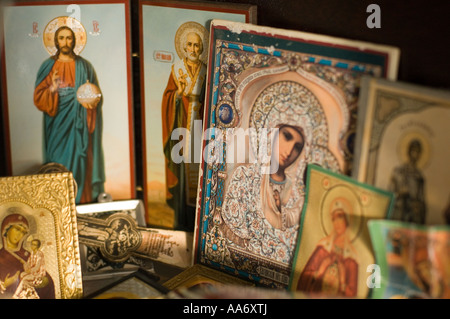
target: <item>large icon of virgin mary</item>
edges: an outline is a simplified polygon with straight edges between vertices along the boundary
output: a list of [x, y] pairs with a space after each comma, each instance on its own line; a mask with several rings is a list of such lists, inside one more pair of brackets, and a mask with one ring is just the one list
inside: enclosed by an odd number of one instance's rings
[[[329, 126], [326, 113], [320, 101], [312, 91], [297, 81], [283, 80], [269, 85], [258, 95], [248, 116], [249, 136], [251, 151], [259, 157], [265, 147], [267, 148], [269, 161], [257, 161], [253, 163], [234, 163], [228, 170], [230, 178], [226, 181], [224, 200], [221, 210], [223, 235], [229, 240], [229, 248], [244, 248], [256, 255], [286, 264], [292, 259], [306, 190], [305, 175], [308, 163], [319, 163], [336, 171], [340, 171], [339, 154], [335, 155], [330, 150]], [[267, 137], [259, 133], [267, 131]], [[242, 120], [247, 117], [243, 113]]]

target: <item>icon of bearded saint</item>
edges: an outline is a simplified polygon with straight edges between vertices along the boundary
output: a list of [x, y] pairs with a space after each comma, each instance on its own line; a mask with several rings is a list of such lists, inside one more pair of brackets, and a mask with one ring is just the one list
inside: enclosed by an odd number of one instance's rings
[[[103, 97], [101, 95], [96, 73], [91, 63], [79, 55], [85, 44], [86, 35], [83, 26], [73, 18], [65, 17], [59, 17], [52, 20], [44, 30], [44, 45], [51, 55], [48, 59], [43, 62], [38, 72], [35, 84], [34, 103], [38, 110], [43, 111], [44, 121], [44, 164], [51, 163], [57, 163], [62, 165], [72, 172], [78, 187], [78, 191], [76, 195], [76, 203], [87, 203], [96, 200], [99, 195], [104, 192], [105, 172], [102, 138], [103, 117], [102, 112]], [[86, 83], [96, 96], [88, 101], [78, 99], [77, 92]]]
[[[162, 103], [162, 126], [163, 148], [166, 159], [165, 173], [166, 177], [166, 202], [174, 211], [175, 217], [174, 228], [193, 231], [195, 216], [195, 208], [198, 180], [198, 166], [199, 160], [193, 152], [193, 138], [197, 135], [193, 134], [194, 122], [203, 118], [203, 104], [206, 74], [207, 69], [206, 65], [208, 34], [207, 30], [199, 23], [190, 21], [180, 26], [175, 35], [175, 46], [180, 60], [173, 64], [166, 88], [163, 94]], [[186, 129], [190, 134], [191, 139], [183, 141], [183, 152], [184, 162], [173, 161], [173, 149], [180, 141], [171, 139], [172, 132], [179, 128]]]

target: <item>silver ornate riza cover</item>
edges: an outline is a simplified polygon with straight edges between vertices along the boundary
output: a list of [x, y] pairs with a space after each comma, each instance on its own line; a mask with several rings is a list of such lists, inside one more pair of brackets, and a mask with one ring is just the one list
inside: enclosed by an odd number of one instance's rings
[[71, 172], [8, 177], [0, 178], [0, 224], [2, 237], [0, 251], [0, 298], [29, 299], [66, 299], [81, 298], [83, 293], [76, 217], [73, 176]]
[[196, 261], [268, 286], [285, 287], [289, 283], [290, 270], [296, 243], [300, 217], [304, 203], [306, 167], [310, 162], [337, 172], [348, 173], [351, 169], [352, 141], [355, 131], [355, 120], [360, 77], [364, 74], [380, 77], [395, 77], [398, 55], [398, 49], [291, 31], [217, 20], [213, 20], [211, 27], [210, 57], [204, 121], [203, 147], [197, 209], [195, 255]]

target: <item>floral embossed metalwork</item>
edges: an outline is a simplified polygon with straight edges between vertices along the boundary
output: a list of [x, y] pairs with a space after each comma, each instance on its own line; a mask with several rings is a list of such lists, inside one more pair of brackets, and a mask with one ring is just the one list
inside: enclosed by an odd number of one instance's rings
[[[195, 245], [197, 261], [268, 286], [282, 288], [288, 284], [291, 271], [290, 267], [296, 252], [296, 241], [306, 193], [306, 166], [316, 164], [336, 172], [347, 173], [351, 171], [359, 82], [362, 75], [383, 76], [392, 57], [395, 70], [396, 55], [390, 47], [377, 47], [372, 50], [361, 49], [361, 45], [342, 39], [323, 38], [318, 35], [299, 33], [219, 20], [211, 23], [210, 67], [206, 92], [209, 105], [205, 105], [205, 139], [210, 142], [205, 147], [199, 182], [201, 190], [197, 209], [198, 233]], [[285, 137], [295, 145], [295, 150], [290, 147], [277, 148]], [[281, 155], [282, 149], [296, 155]], [[366, 43], [364, 48], [372, 46]]]
[[[73, 299], [82, 297], [82, 283], [75, 204], [73, 176], [69, 172], [0, 178], [0, 215], [2, 227], [2, 246], [0, 254], [0, 262], [2, 266], [0, 277], [0, 298], [53, 299]], [[21, 240], [16, 242], [8, 237], [11, 227], [21, 230]], [[35, 273], [31, 271], [28, 264], [40, 264], [40, 271]], [[12, 254], [21, 264], [16, 264], [8, 261]], [[9, 276], [3, 273], [9, 272]], [[12, 276], [17, 273], [17, 277]], [[9, 280], [15, 278], [13, 282]]]

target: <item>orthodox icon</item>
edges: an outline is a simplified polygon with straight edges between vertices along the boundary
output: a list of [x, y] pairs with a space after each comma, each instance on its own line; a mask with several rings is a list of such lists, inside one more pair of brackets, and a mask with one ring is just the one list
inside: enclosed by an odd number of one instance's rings
[[[76, 204], [97, 202], [100, 195], [107, 193], [114, 199], [128, 199], [134, 197], [135, 188], [134, 156], [130, 75], [131, 75], [129, 42], [128, 2], [103, 2], [99, 4], [68, 4], [64, 2], [54, 1], [50, 4], [35, 3], [21, 3], [5, 6], [2, 11], [4, 20], [5, 42], [4, 50], [6, 94], [5, 134], [8, 138], [6, 154], [9, 175], [35, 174], [43, 164], [58, 163], [73, 173], [77, 185]], [[28, 26], [32, 29], [32, 33], [21, 32]], [[104, 54], [105, 47], [115, 54]]]
[[[82, 52], [86, 39], [86, 33], [81, 23], [70, 17], [59, 17], [49, 22], [44, 31], [44, 43], [49, 52], [55, 52], [41, 66], [38, 72], [33, 98], [35, 106], [43, 112], [44, 120], [44, 163], [58, 163], [64, 166], [73, 173], [78, 186], [77, 203], [84, 202], [91, 202], [104, 192], [105, 177], [102, 138], [102, 96], [99, 92], [97, 76], [92, 64], [74, 51]], [[86, 89], [92, 92], [97, 91], [98, 93], [88, 99]]]
[[291, 265], [294, 256], [301, 217], [305, 202], [307, 165], [313, 163], [333, 171], [347, 174], [351, 169], [352, 149], [348, 147], [355, 128], [355, 117], [358, 95], [359, 79], [364, 74], [382, 77], [394, 77], [398, 58], [396, 48], [377, 46], [287, 30], [282, 30], [229, 21], [213, 20], [211, 26], [210, 63], [205, 103], [204, 127], [195, 238], [196, 260], [200, 263], [210, 265], [252, 279], [262, 285], [285, 287], [289, 284]]
[[308, 168], [308, 184], [307, 203], [303, 212], [298, 245], [293, 268], [293, 273], [290, 290], [299, 291], [315, 296], [354, 298], [367, 298], [369, 294], [369, 288], [366, 283], [368, 275], [367, 267], [375, 263], [374, 253], [372, 249], [367, 226], [367, 221], [375, 219], [384, 219], [388, 217], [393, 203], [393, 194], [366, 185], [360, 184], [346, 176], [336, 174], [311, 164]]
[[[142, 115], [143, 120], [144, 162], [144, 201], [148, 209], [147, 224], [192, 232], [194, 228], [196, 199], [197, 198], [202, 124], [204, 109], [204, 96], [206, 81], [209, 44], [209, 22], [215, 18], [222, 18], [227, 20], [256, 23], [256, 6], [244, 4], [221, 4], [205, 2], [159, 1], [141, 1], [140, 12], [142, 18], [141, 39], [142, 46], [141, 53], [141, 65], [144, 82], [142, 94], [143, 106]], [[231, 117], [223, 120], [230, 121]]]
[[363, 78], [361, 90], [360, 108], [361, 112], [358, 118], [358, 129], [355, 144], [355, 169], [352, 175], [360, 181], [394, 192], [396, 196], [395, 209], [391, 219], [418, 224], [435, 225], [448, 224], [447, 210], [449, 194], [448, 190], [450, 174], [441, 168], [446, 166], [450, 157], [448, 150], [441, 146], [447, 143], [450, 114], [450, 92], [402, 82], [396, 82], [379, 79]]
[[379, 287], [374, 290], [373, 298], [392, 299], [450, 299], [450, 272], [449, 268], [450, 230], [447, 225], [438, 225], [428, 226], [394, 220], [375, 220], [369, 222], [370, 234], [380, 271]]
[[0, 298], [9, 299], [65, 299], [80, 298], [82, 294], [82, 281], [76, 221], [74, 189], [73, 177], [70, 172], [61, 173], [6, 177], [0, 179], [0, 196], [2, 200], [0, 206], [0, 226], [2, 234], [0, 252]]

